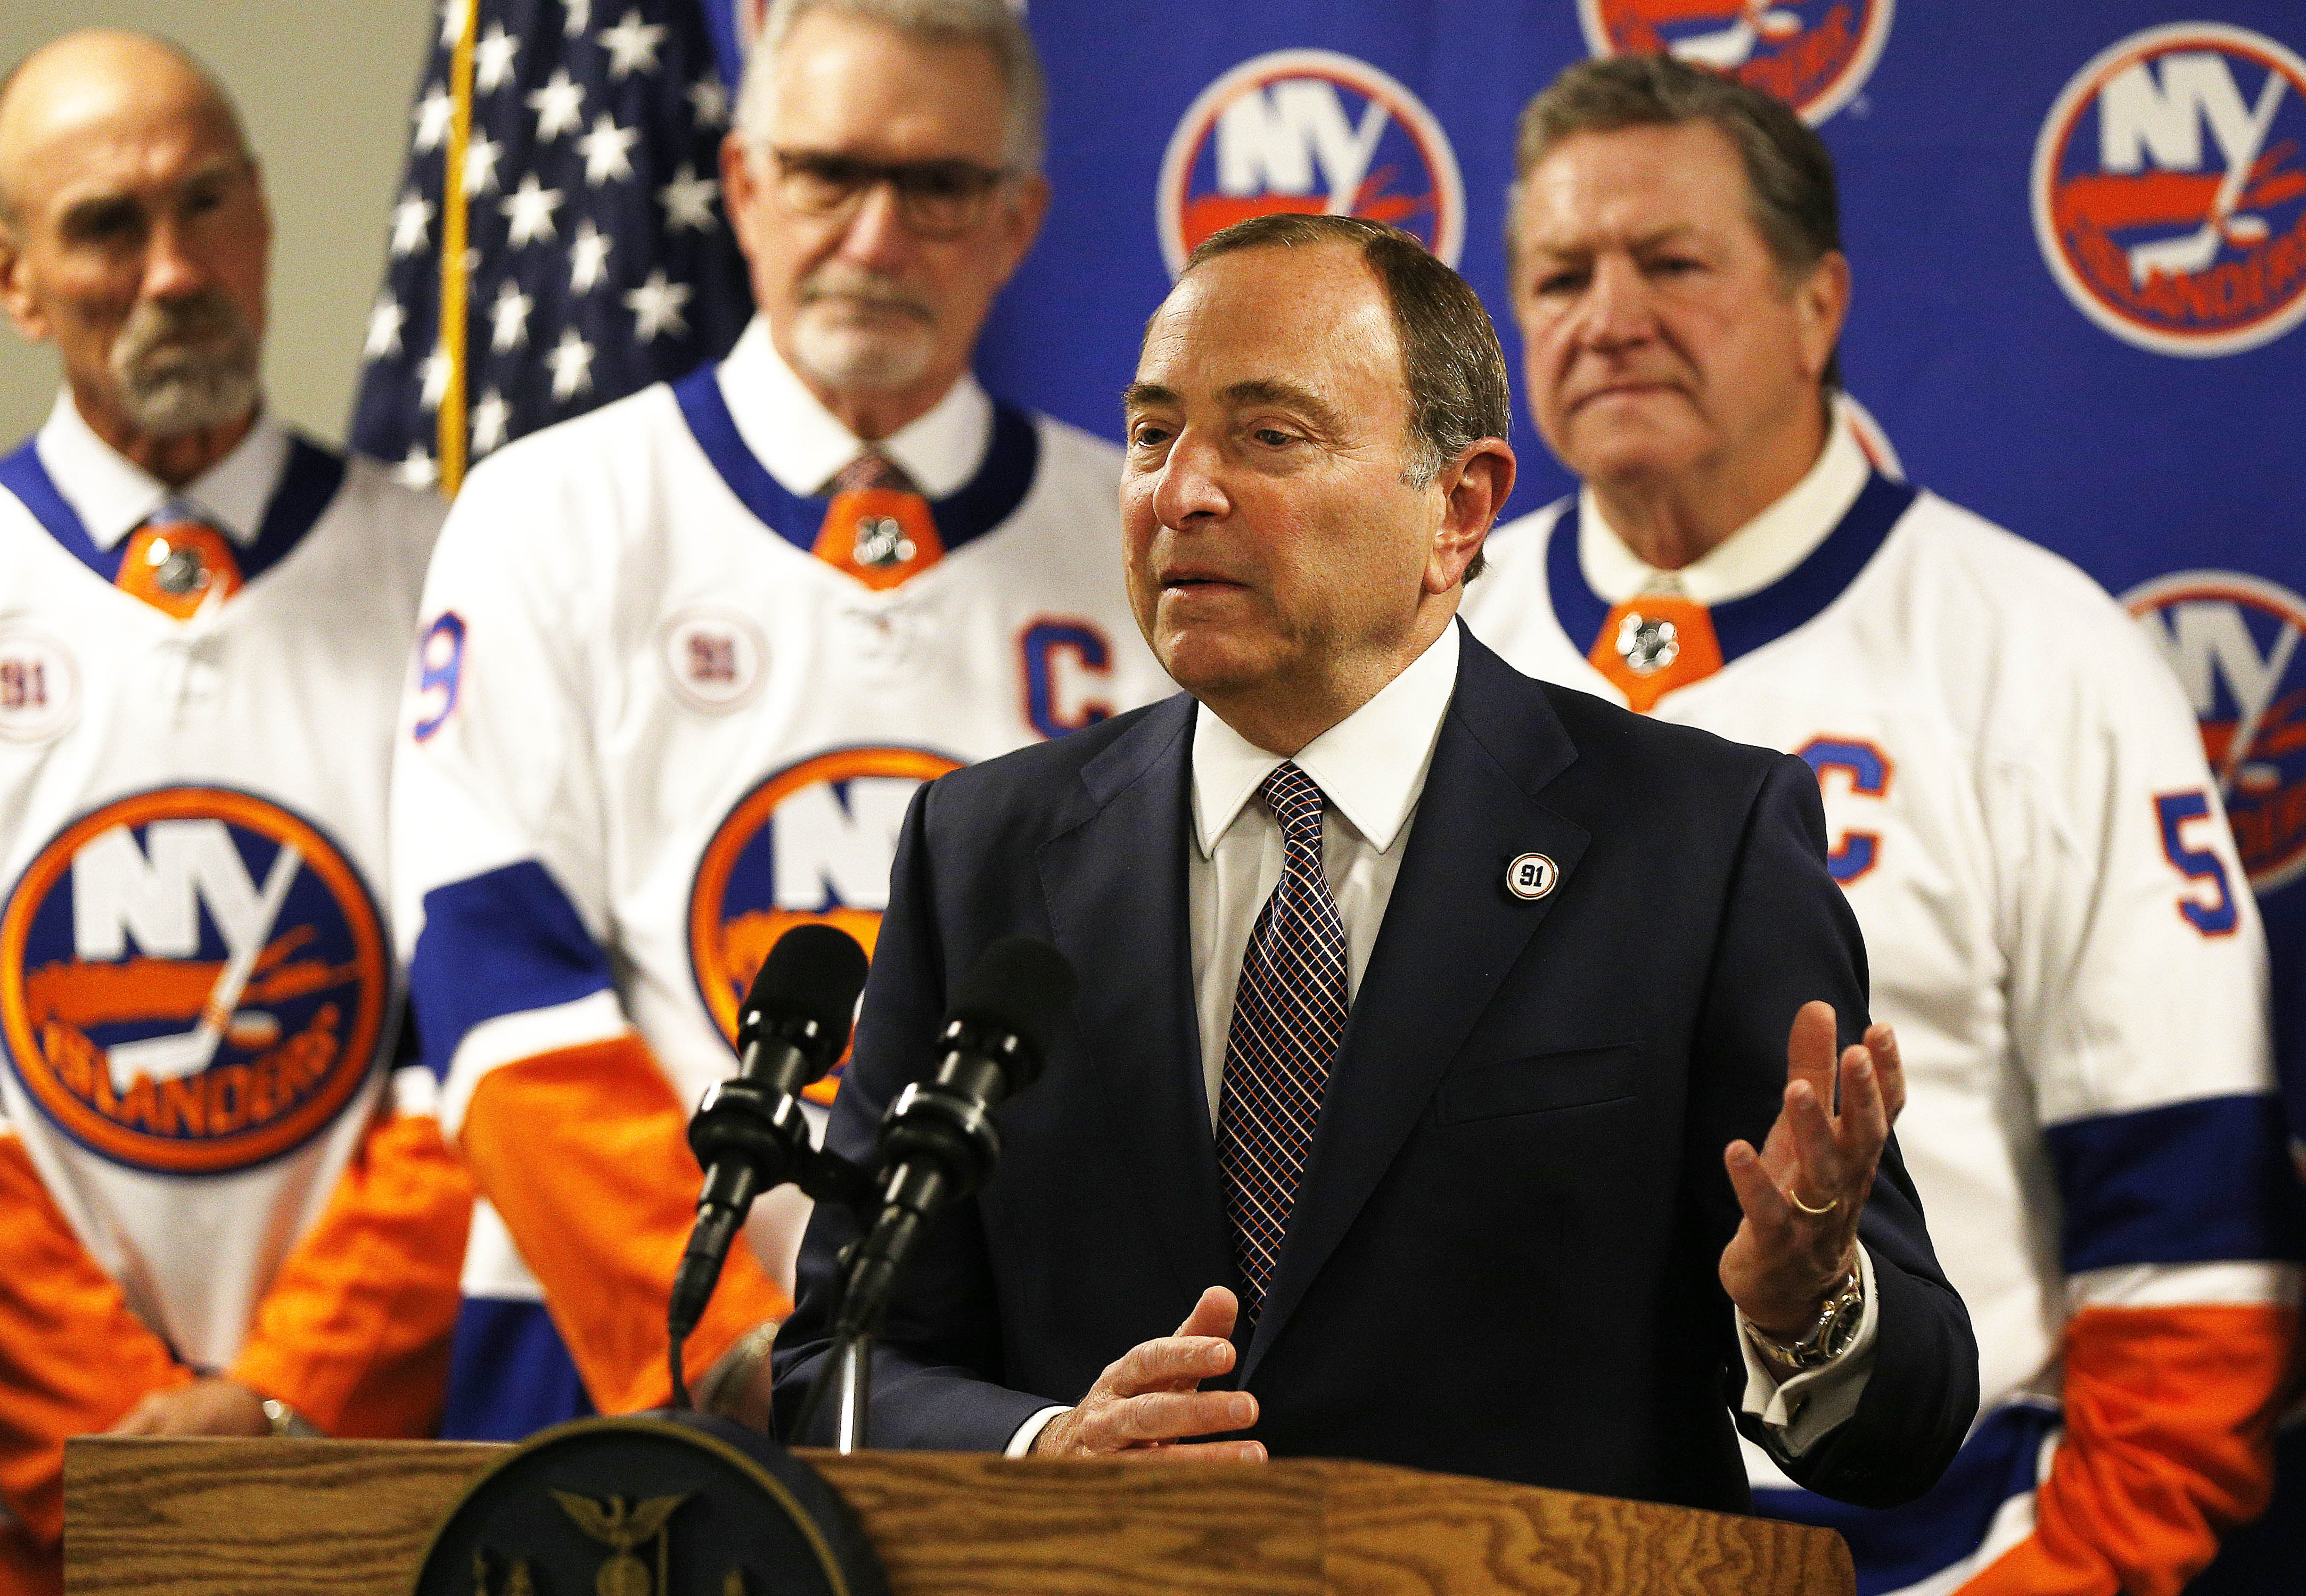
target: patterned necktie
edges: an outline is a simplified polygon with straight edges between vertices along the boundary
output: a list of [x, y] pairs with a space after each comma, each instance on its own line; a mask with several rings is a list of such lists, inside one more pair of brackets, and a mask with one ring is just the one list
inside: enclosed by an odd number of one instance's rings
[[228, 601], [243, 584], [240, 570], [229, 540], [214, 526], [166, 508], [132, 533], [115, 580], [116, 587], [179, 620], [188, 619], [206, 603]]
[[1322, 792], [1299, 767], [1285, 761], [1267, 778], [1260, 791], [1284, 832], [1283, 875], [1255, 922], [1243, 958], [1227, 1041], [1218, 1129], [1218, 1158], [1243, 1289], [1242, 1323], [1253, 1325], [1269, 1286], [1312, 1141], [1332, 1062], [1345, 1034], [1348, 1014], [1346, 941], [1342, 920], [1322, 870]]
[[929, 505], [905, 471], [884, 456], [868, 448], [827, 484], [833, 499], [812, 550], [815, 555], [876, 592], [892, 589], [937, 562], [944, 553]]

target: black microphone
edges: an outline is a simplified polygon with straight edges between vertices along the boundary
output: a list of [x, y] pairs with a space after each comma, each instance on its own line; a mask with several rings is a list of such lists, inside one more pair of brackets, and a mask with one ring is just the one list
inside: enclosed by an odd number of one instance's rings
[[974, 1191], [988, 1178], [1000, 1154], [1000, 1140], [989, 1111], [1038, 1080], [1045, 1065], [1048, 1037], [1078, 985], [1072, 967], [1056, 949], [1035, 938], [1011, 935], [988, 947], [956, 991], [940, 1042], [941, 1058], [932, 1076], [904, 1087], [884, 1118], [879, 1139], [881, 1181], [876, 1220], [850, 1252], [836, 1334], [863, 1335], [875, 1330], [900, 1267], [930, 1217]]
[[799, 1094], [829, 1071], [845, 1048], [869, 962], [856, 940], [834, 926], [812, 923], [795, 927], [776, 943], [755, 979], [739, 1014], [739, 1073], [708, 1090], [688, 1128], [688, 1141], [705, 1174], [696, 1223], [674, 1281], [668, 1317], [674, 1357], [705, 1310], [735, 1235], [759, 1194], [811, 1172], [815, 1150]]

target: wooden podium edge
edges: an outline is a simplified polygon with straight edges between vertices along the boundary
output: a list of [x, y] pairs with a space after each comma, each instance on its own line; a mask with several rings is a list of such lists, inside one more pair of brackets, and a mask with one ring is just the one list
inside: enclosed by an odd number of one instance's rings
[[[895, 1596], [987, 1596], [1032, 1591], [1092, 1596], [1122, 1592], [1204, 1596], [1457, 1596], [1461, 1593], [1683, 1592], [1747, 1596], [1849, 1596], [1856, 1587], [1847, 1547], [1832, 1532], [1763, 1520], [1343, 1461], [1178, 1465], [997, 1458], [978, 1454], [867, 1453], [847, 1457], [807, 1449], [799, 1454], [851, 1503], [881, 1551]], [[247, 1596], [263, 1591], [337, 1596], [402, 1596], [438, 1524], [474, 1480], [510, 1449], [500, 1444], [395, 1441], [178, 1440], [83, 1438], [67, 1444], [65, 1571], [67, 1596]]]

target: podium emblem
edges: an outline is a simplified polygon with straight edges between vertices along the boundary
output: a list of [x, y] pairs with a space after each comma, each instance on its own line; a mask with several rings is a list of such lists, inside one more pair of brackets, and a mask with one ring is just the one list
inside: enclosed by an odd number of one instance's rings
[[768, 1438], [718, 1418], [662, 1414], [583, 1420], [549, 1430], [525, 1444], [474, 1484], [442, 1523], [421, 1565], [410, 1596], [890, 1596], [886, 1579], [853, 1512], [823, 1479]]

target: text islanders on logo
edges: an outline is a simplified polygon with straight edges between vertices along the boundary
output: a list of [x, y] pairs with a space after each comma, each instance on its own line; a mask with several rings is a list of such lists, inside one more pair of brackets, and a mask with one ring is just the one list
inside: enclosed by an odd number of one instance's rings
[[335, 844], [310, 823], [252, 795], [218, 789], [168, 789], [117, 799], [73, 824], [36, 855], [0, 914], [0, 1037], [21, 1087], [60, 1128], [91, 1150], [132, 1167], [184, 1174], [220, 1174], [287, 1153], [331, 1122], [359, 1089], [376, 1054], [391, 977], [381, 918], [365, 885]]
[[1579, 0], [1579, 14], [1588, 46], [1593, 54], [1667, 55], [1723, 73], [1789, 103], [1812, 125], [1824, 122], [1860, 90], [1878, 60], [1889, 34], [1893, 0]]
[[1426, 107], [1394, 78], [1355, 58], [1328, 51], [1303, 49], [1270, 53], [1243, 63], [1210, 84], [1189, 107], [1168, 145], [1157, 188], [1157, 223], [1166, 260], [1174, 276], [1196, 245], [1226, 226], [1260, 215], [1285, 212], [1351, 215], [1393, 225], [1419, 237], [1441, 260], [1455, 267], [1462, 251], [1465, 212], [1461, 175], [1450, 144]]
[[2125, 593], [2122, 601], [2171, 663], [2200, 724], [2208, 764], [2218, 782], [2246, 873], [2260, 893], [2281, 887], [2306, 870], [2306, 661], [2299, 649], [2306, 630], [2306, 601], [2277, 585], [2247, 574], [2198, 569], [2157, 578]]
[[2125, 38], [2099, 54], [2071, 81], [2048, 115], [2037, 144], [2031, 185], [2036, 235], [2051, 271], [2071, 301], [2098, 326], [2139, 348], [2178, 356], [2216, 356], [2250, 349], [2282, 336], [2306, 316], [2306, 61], [2269, 38], [2235, 27], [2197, 21], [2157, 27]]

